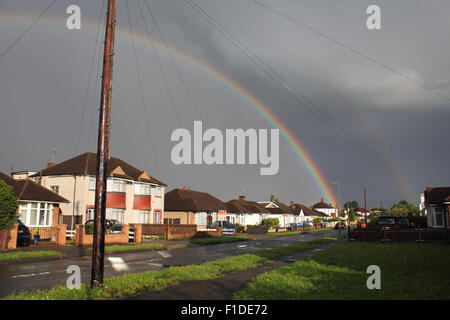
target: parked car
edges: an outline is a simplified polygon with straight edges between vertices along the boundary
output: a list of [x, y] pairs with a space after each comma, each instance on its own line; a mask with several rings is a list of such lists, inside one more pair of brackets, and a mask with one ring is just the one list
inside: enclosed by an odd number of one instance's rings
[[314, 225], [312, 221], [307, 221], [303, 222], [299, 222], [295, 224], [297, 227], [302, 227], [304, 224], [309, 226], [313, 227]]
[[236, 229], [235, 225], [234, 225], [228, 221], [215, 221], [211, 226], [212, 228], [216, 227], [220, 227], [222, 229], [222, 233], [225, 234], [234, 234], [236, 233]]
[[[122, 223], [116, 220], [106, 220], [106, 231], [110, 233], [121, 233], [122, 231]], [[87, 222], [86, 220], [85, 227], [86, 233], [93, 233], [94, 229], [94, 220], [88, 220]]]
[[399, 216], [380, 216], [375, 224], [375, 230], [391, 230], [407, 229], [412, 227], [412, 225], [409, 221], [407, 217]]
[[340, 222], [336, 223], [336, 224], [334, 228], [336, 230], [341, 229], [345, 229], [346, 227], [345, 223], [343, 222]]
[[26, 247], [24, 246], [29, 246], [32, 240], [32, 238], [31, 233], [28, 227], [19, 220], [17, 220], [18, 227], [17, 240], [17, 246], [21, 246]]
[[367, 226], [366, 220], [360, 220], [357, 224], [357, 229], [365, 229]]

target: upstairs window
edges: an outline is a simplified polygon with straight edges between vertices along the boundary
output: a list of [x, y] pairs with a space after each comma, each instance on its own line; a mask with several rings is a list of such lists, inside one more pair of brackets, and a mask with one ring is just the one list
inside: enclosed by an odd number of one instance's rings
[[155, 197], [161, 197], [161, 187], [156, 187], [154, 188], [155, 190]]
[[51, 186], [50, 188], [52, 189], [50, 190], [56, 193], [59, 194], [59, 186]]
[[91, 190], [95, 191], [96, 189], [96, 178], [94, 177], [90, 177], [89, 180], [89, 190]]
[[150, 195], [151, 186], [147, 184], [143, 184], [137, 183], [135, 185], [135, 195]]
[[107, 192], [112, 192], [125, 193], [125, 188], [126, 182], [122, 180], [114, 179], [108, 179], [107, 182]]

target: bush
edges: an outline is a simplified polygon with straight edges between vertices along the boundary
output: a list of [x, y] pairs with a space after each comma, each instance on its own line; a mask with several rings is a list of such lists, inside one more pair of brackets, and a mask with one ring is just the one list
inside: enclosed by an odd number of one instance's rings
[[236, 228], [236, 232], [238, 233], [242, 233], [245, 232], [245, 227], [240, 225], [239, 224]]
[[266, 226], [270, 229], [277, 229], [279, 225], [279, 219], [277, 218], [265, 218], [261, 223], [262, 226]]
[[8, 185], [2, 180], [0, 180], [0, 230], [6, 230], [12, 227], [16, 223], [18, 216], [17, 218], [18, 199], [14, 196], [13, 191], [13, 187]]

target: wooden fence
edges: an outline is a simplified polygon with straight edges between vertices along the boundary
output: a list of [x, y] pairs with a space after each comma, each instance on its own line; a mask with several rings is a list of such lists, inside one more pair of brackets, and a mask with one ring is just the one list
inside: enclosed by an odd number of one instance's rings
[[348, 237], [349, 241], [403, 241], [407, 242], [424, 241], [450, 241], [450, 229], [420, 229], [398, 230], [382, 230], [378, 231], [372, 230], [364, 230], [350, 229], [348, 232]]
[[8, 246], [8, 240], [9, 230], [0, 230], [0, 249], [6, 249]]

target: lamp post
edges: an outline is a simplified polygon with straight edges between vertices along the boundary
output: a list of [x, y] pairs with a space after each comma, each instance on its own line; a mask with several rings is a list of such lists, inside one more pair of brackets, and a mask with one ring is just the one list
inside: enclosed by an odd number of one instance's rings
[[332, 181], [331, 184], [335, 184], [337, 185], [338, 193], [338, 205], [337, 218], [339, 218], [340, 206], [340, 200], [341, 202], [340, 195], [340, 181]]

